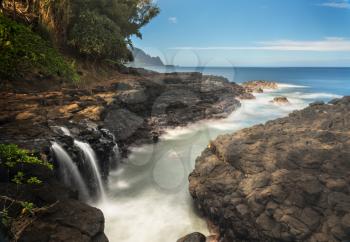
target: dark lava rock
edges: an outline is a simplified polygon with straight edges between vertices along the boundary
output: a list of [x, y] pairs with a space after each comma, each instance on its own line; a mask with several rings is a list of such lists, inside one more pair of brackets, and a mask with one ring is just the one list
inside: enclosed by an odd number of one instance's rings
[[[72, 192], [53, 179], [52, 179], [40, 185], [33, 185], [6, 183], [0, 183], [0, 207], [8, 209], [8, 215], [13, 219], [8, 230], [11, 241], [36, 242], [62, 241], [93, 242], [107, 242], [108, 240], [104, 234], [104, 217], [101, 211], [77, 200], [77, 195]], [[31, 202], [36, 206], [31, 213], [23, 213], [22, 201]]]
[[16, 236], [16, 241], [23, 242], [53, 241], [58, 242], [72, 241], [77, 242], [108, 242], [107, 238], [104, 234], [104, 217], [101, 211], [80, 202], [73, 200], [67, 200], [69, 201], [59, 202], [52, 206], [44, 210], [38, 212], [35, 217], [29, 216], [22, 216], [13, 223], [11, 230]]
[[118, 141], [129, 144], [133, 143], [148, 142], [153, 142], [153, 133], [168, 127], [184, 126], [190, 123], [205, 119], [222, 118], [226, 117], [240, 106], [239, 98], [251, 99], [254, 96], [246, 92], [244, 88], [235, 83], [231, 83], [225, 78], [214, 76], [207, 76], [200, 73], [167, 73], [163, 74], [152, 74], [134, 82], [128, 82], [128, 89], [118, 89], [115, 99], [103, 112], [103, 125], [113, 133]]
[[290, 103], [288, 99], [287, 98], [283, 96], [278, 96], [280, 97], [276, 97], [270, 102], [272, 103], [282, 105], [288, 104]]
[[195, 233], [193, 233], [186, 236], [178, 240], [177, 242], [204, 242], [206, 241], [206, 237], [202, 234], [197, 232]]
[[350, 97], [346, 97], [330, 104], [321, 104], [313, 105], [303, 110], [294, 112], [287, 117], [268, 122], [264, 125], [259, 125], [239, 131], [233, 134], [220, 136], [212, 142], [197, 160], [195, 169], [190, 176], [190, 191], [197, 205], [210, 220], [220, 227], [221, 235], [221, 241], [292, 241], [323, 242], [350, 241], [350, 124]]

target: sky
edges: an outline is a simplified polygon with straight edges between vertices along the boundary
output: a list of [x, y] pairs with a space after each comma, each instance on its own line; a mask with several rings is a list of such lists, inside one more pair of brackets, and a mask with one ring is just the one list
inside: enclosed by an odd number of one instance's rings
[[133, 42], [135, 46], [141, 48], [153, 56], [159, 56], [165, 64], [185, 66], [277, 66], [350, 66], [350, 0], [156, 0], [156, 4], [160, 7], [161, 13], [141, 30], [143, 36], [142, 40], [134, 37]]

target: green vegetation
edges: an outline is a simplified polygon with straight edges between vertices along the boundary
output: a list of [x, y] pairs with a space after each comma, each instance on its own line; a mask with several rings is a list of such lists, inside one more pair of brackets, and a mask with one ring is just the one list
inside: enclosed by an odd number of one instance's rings
[[[39, 159], [32, 153], [30, 151], [18, 148], [18, 146], [13, 144], [6, 145], [4, 144], [0, 144], [0, 161], [9, 172], [10, 174], [11, 169], [18, 169], [17, 165], [24, 164], [39, 165], [51, 170], [53, 169], [53, 165], [47, 161], [43, 161]], [[38, 185], [42, 183], [40, 179], [34, 176], [29, 176], [22, 171], [18, 171], [13, 177], [10, 177], [11, 181], [12, 182], [18, 185], [23, 184], [27, 184]]]
[[[153, 4], [151, 0], [73, 0], [60, 0], [58, 1], [51, 1], [51, 5], [60, 6], [59, 10], [63, 16], [67, 16], [69, 20], [66, 27], [68, 39], [68, 45], [83, 55], [95, 59], [110, 59], [121, 63], [129, 61], [133, 59], [132, 54], [128, 47], [132, 45], [131, 36], [135, 35], [141, 39], [140, 29], [159, 13], [159, 8]], [[68, 5], [71, 13], [66, 13], [68, 10], [61, 7]]]
[[0, 215], [1, 223], [4, 227], [8, 227], [10, 223], [11, 218], [10, 217], [8, 213], [8, 209], [6, 208], [2, 208], [4, 209], [0, 210]]
[[62, 56], [43, 39], [37, 34], [27, 27], [9, 19], [0, 13], [0, 76], [11, 79], [23, 77], [28, 71], [33, 71], [34, 68], [36, 71], [46, 75], [56, 75], [72, 81], [78, 81], [78, 76], [73, 67], [66, 62]]
[[85, 11], [80, 14], [78, 19], [71, 32], [71, 39], [69, 43], [70, 45], [75, 47], [79, 52], [85, 56], [97, 58], [102, 58], [107, 57], [115, 59], [121, 58], [122, 59], [131, 59], [128, 55], [130, 53], [124, 51], [128, 48], [125, 43], [122, 39], [119, 27], [114, 24], [110, 19], [105, 16], [96, 14], [97, 13], [89, 11]]
[[0, 159], [3, 164], [9, 168], [12, 168], [16, 166], [16, 164], [24, 163], [31, 164], [41, 165], [47, 167], [47, 168], [52, 170], [53, 169], [53, 165], [47, 161], [43, 161], [39, 159], [31, 152], [30, 151], [18, 148], [18, 146], [14, 144], [0, 144]]
[[20, 202], [20, 203], [22, 207], [23, 208], [21, 213], [24, 214], [28, 213], [30, 214], [34, 214], [34, 211], [33, 211], [35, 207], [35, 205], [33, 203], [29, 202]]
[[[30, 151], [18, 148], [18, 146], [13, 144], [0, 144], [0, 169], [6, 170], [9, 175], [8, 182], [16, 183], [17, 192], [21, 192], [20, 185], [39, 185], [43, 183], [38, 177], [27, 174], [23, 171], [22, 166], [23, 164], [37, 166], [43, 166], [49, 170], [53, 170], [53, 165], [47, 161], [43, 161], [38, 158]], [[19, 204], [22, 208], [21, 214], [24, 215], [28, 214], [30, 215], [34, 213], [35, 205], [34, 203], [27, 201], [20, 201], [9, 197], [1, 196], [1, 199], [9, 202], [9, 205], [4, 207], [0, 210], [0, 227], [7, 228], [10, 224], [13, 219], [9, 214], [9, 208], [15, 204]]]
[[75, 82], [79, 81], [79, 76], [75, 69], [74, 62], [70, 64], [59, 54], [58, 49], [54, 49], [46, 39], [52, 40], [53, 44], [73, 58], [93, 61], [93, 63], [113, 63], [118, 66], [133, 60], [131, 49], [132, 45], [131, 37], [134, 35], [142, 39], [140, 29], [159, 13], [159, 8], [150, 0], [49, 0], [41, 1], [27, 0], [3, 0], [6, 6], [11, 6], [5, 12], [17, 20], [21, 20], [35, 27], [36, 34], [29, 28], [7, 18], [0, 12], [0, 77], [11, 80], [17, 78], [25, 79], [27, 72], [39, 74], [46, 76], [57, 76]]

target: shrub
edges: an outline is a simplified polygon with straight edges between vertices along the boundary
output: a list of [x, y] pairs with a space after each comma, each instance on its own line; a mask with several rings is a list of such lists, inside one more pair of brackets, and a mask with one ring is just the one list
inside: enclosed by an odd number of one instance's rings
[[13, 168], [16, 164], [23, 163], [41, 165], [47, 167], [47, 168], [52, 170], [53, 169], [53, 165], [47, 161], [43, 161], [39, 159], [31, 152], [30, 151], [18, 148], [18, 146], [14, 144], [0, 144], [0, 159], [3, 164], [9, 168]]
[[0, 77], [11, 79], [23, 77], [28, 71], [32, 71], [35, 69], [46, 75], [53, 75], [61, 77], [71, 81], [78, 81], [79, 78], [74, 68], [66, 62], [62, 56], [55, 49], [51, 47], [49, 43], [43, 39], [29, 28], [23, 25], [9, 19], [0, 13]]

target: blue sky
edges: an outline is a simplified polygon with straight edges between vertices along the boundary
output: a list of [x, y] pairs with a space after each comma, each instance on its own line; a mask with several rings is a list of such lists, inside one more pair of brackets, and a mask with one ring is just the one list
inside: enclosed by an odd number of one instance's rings
[[160, 56], [165, 63], [184, 66], [350, 66], [350, 0], [156, 0], [162, 12], [148, 25], [142, 29], [143, 40], [134, 38], [134, 45], [143, 49], [150, 54]]

